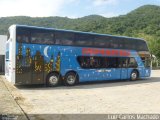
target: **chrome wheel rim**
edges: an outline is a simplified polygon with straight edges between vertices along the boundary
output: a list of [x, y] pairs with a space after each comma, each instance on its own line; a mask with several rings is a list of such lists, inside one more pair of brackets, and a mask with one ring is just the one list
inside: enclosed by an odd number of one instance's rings
[[67, 78], [68, 85], [69, 84], [74, 84], [75, 82], [75, 76], [71, 75], [70, 74]]
[[132, 76], [132, 80], [136, 80], [137, 76], [137, 74], [136, 73], [132, 73], [131, 78]]
[[59, 79], [55, 76], [51, 76], [49, 79], [49, 83], [52, 85], [53, 85], [57, 84], [58, 80]]

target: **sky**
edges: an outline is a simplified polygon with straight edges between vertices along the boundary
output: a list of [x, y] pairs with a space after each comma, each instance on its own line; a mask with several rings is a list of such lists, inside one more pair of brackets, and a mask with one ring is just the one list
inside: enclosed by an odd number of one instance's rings
[[23, 16], [40, 17], [57, 16], [73, 18], [77, 18], [89, 15], [98, 14], [96, 15], [101, 15], [105, 17], [113, 17], [121, 15], [124, 15], [137, 8], [141, 6], [150, 4], [153, 5], [159, 5], [160, 7], [160, 0], [0, 0], [0, 17], [13, 16]]

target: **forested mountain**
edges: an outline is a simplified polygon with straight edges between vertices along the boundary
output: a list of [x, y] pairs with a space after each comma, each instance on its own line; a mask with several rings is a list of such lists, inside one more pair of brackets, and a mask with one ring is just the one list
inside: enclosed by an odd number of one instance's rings
[[160, 6], [150, 5], [146, 5], [136, 9], [125, 15], [122, 15], [117, 17], [107, 18], [97, 15], [93, 15], [87, 16], [80, 18], [72, 19], [65, 17], [29, 17], [25, 16], [7, 17], [1, 17], [0, 20], [0, 34], [6, 34], [8, 27], [13, 24], [21, 24], [38, 26], [51, 27], [63, 29], [67, 29], [91, 32], [104, 33], [115, 35], [121, 35], [125, 36], [138, 37], [146, 39], [148, 42], [149, 47], [153, 54], [155, 54], [160, 60]]

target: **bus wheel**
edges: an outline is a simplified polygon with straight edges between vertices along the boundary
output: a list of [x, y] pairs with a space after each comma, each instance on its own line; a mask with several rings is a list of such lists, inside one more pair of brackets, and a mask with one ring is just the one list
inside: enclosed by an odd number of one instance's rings
[[78, 75], [74, 72], [71, 72], [67, 73], [64, 80], [64, 84], [68, 86], [72, 86], [76, 84], [78, 81]]
[[58, 85], [60, 82], [60, 75], [57, 73], [52, 73], [48, 75], [47, 79], [46, 83], [47, 81], [47, 86], [53, 87]]
[[130, 81], [131, 79], [133, 81], [138, 79], [138, 73], [135, 69], [134, 72], [133, 70], [130, 77]]

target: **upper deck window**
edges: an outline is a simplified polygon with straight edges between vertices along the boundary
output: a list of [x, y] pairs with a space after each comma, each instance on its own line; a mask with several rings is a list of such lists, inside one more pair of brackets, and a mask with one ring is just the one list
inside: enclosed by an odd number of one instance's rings
[[17, 41], [17, 42], [24, 43], [29, 43], [30, 35], [29, 31], [21, 29], [17, 29], [16, 37]]
[[22, 27], [18, 27], [17, 30], [17, 40], [18, 42], [44, 44], [48, 44], [67, 45], [72, 46], [91, 47], [104, 48], [123, 49], [141, 51], [148, 51], [148, 48], [146, 42], [140, 39], [129, 38], [125, 37], [121, 37], [106, 35], [100, 35], [96, 34], [84, 33], [68, 31], [58, 30], [44, 29], [32, 28]]
[[75, 40], [75, 45], [80, 46], [93, 46], [93, 35], [86, 34], [80, 33], [76, 33]]
[[39, 29], [35, 30], [37, 29], [31, 31], [31, 43], [46, 44], [54, 44], [54, 33], [50, 31], [44, 30], [37, 30]]
[[73, 45], [74, 43], [74, 33], [70, 32], [56, 31], [55, 34], [56, 44], [69, 45]]

